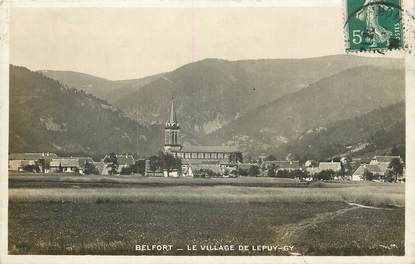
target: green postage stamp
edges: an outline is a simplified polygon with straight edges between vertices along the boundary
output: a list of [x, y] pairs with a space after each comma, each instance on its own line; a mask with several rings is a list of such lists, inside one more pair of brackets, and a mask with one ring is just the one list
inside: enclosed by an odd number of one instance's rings
[[401, 0], [346, 0], [346, 25], [347, 51], [377, 51], [398, 49], [402, 48], [404, 44], [402, 18], [403, 13], [402, 11]]

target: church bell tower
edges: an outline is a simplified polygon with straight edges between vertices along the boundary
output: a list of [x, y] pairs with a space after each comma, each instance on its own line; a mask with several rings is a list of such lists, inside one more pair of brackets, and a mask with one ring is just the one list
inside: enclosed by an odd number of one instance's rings
[[164, 151], [167, 152], [177, 152], [181, 150], [181, 147], [179, 138], [180, 126], [178, 122], [177, 121], [173, 98], [171, 102], [171, 107], [170, 114], [169, 118], [165, 124], [164, 134], [165, 138], [164, 145]]

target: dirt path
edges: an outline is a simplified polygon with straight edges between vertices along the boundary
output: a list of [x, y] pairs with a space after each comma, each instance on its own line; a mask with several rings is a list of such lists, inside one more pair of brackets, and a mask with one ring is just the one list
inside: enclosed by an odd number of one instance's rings
[[368, 206], [355, 203], [349, 202], [347, 202], [347, 204], [361, 208], [371, 209], [382, 210], [394, 210], [394, 208], [377, 207], [373, 206]]
[[[297, 241], [299, 241], [301, 235], [306, 229], [331, 220], [348, 212], [362, 208], [368, 209], [383, 210], [395, 210], [392, 208], [388, 208], [369, 206], [359, 204], [350, 202], [344, 202], [352, 207], [345, 208], [331, 212], [327, 212], [314, 215], [313, 217], [307, 218], [295, 223], [277, 226], [273, 228], [275, 240], [273, 242], [280, 245], [293, 245]], [[290, 252], [291, 255], [301, 255], [301, 253], [295, 252]]]
[[307, 218], [295, 223], [278, 226], [274, 228], [275, 236], [279, 242], [279, 243], [283, 243], [288, 245], [291, 243], [295, 242], [303, 230], [321, 223], [326, 222], [330, 220], [347, 212], [358, 209], [360, 207], [348, 207], [336, 211], [317, 214], [311, 218]]

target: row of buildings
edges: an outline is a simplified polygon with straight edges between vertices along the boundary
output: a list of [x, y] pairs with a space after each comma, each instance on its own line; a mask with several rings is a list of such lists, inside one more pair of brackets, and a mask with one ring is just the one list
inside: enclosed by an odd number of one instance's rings
[[[94, 171], [90, 174], [109, 175], [110, 173], [110, 168], [108, 159], [109, 155], [104, 156], [100, 161], [96, 162], [90, 157], [60, 157], [54, 153], [42, 152], [44, 153], [13, 153], [9, 154], [8, 167], [9, 171], [21, 172], [26, 171], [32, 172], [53, 173], [70, 173], [85, 174], [88, 168], [94, 168]], [[136, 162], [132, 154], [116, 154], [117, 162], [118, 164], [116, 173], [120, 173], [125, 168], [129, 168], [135, 164]]]
[[[242, 154], [236, 146], [200, 146], [182, 145], [180, 141], [180, 125], [177, 120], [174, 103], [172, 100], [169, 117], [164, 128], [164, 145], [163, 152], [180, 160], [180, 168], [175, 167], [161, 168], [160, 164], [152, 166], [150, 159], [144, 160], [137, 160], [130, 154], [113, 154], [117, 163], [117, 167], [112, 166], [114, 158], [107, 155], [98, 162], [89, 157], [59, 157], [53, 153], [18, 153], [9, 155], [9, 171], [37, 171], [47, 173], [59, 173], [98, 174], [102, 175], [115, 174], [131, 174], [139, 171], [130, 169], [134, 166], [141, 165], [140, 174], [148, 176], [161, 176], [176, 177], [180, 176], [191, 177], [203, 175], [228, 176], [242, 175], [242, 171], [248, 173], [244, 175], [257, 176], [266, 176], [277, 175], [279, 171], [302, 171], [310, 179], [323, 171], [330, 171], [338, 175], [343, 174], [342, 179], [346, 173], [350, 180], [358, 181], [365, 180], [367, 173], [384, 177], [390, 169], [390, 164], [393, 159], [398, 159], [403, 164], [402, 159], [398, 156], [376, 156], [368, 163], [359, 164], [353, 168], [345, 158], [337, 162], [333, 161], [328, 162], [308, 161], [301, 165], [299, 161], [287, 161], [265, 160], [261, 158], [257, 163], [243, 163]], [[254, 173], [252, 168], [257, 169]]]
[[[152, 170], [148, 160], [136, 159], [130, 154], [116, 154], [117, 165], [116, 172], [111, 173], [111, 162], [108, 155], [97, 162], [90, 157], [59, 157], [54, 153], [13, 153], [9, 155], [9, 171], [14, 171], [19, 172], [25, 171], [49, 173], [70, 173], [85, 174], [90, 164], [94, 168], [93, 172], [88, 172], [88, 174], [97, 174], [101, 175], [118, 174], [122, 173], [123, 169], [130, 168], [141, 161], [144, 166], [143, 172], [144, 176], [167, 176], [176, 177], [180, 176], [189, 177], [197, 176], [203, 173], [211, 172], [215, 175], [225, 177], [235, 175], [239, 175], [242, 170], [247, 172], [253, 167], [258, 167], [258, 174], [253, 176], [269, 176], [268, 170], [274, 170], [275, 175], [280, 171], [302, 171], [307, 173], [309, 179], [313, 179], [313, 176], [323, 171], [331, 171], [338, 174], [345, 168], [341, 161], [337, 162], [333, 161], [326, 162], [308, 161], [301, 165], [299, 161], [285, 161], [263, 160], [251, 163], [245, 163], [238, 161], [232, 161], [230, 158], [231, 153], [226, 152], [222, 149], [210, 148], [203, 151], [212, 150], [203, 156], [198, 151], [194, 150], [195, 158], [190, 159], [182, 158], [181, 170], [173, 169], [168, 174], [164, 171], [159, 169]], [[399, 159], [403, 165], [403, 160], [398, 156], [375, 156], [367, 163], [360, 164], [352, 171], [346, 171], [349, 180], [360, 181], [365, 180], [365, 173], [370, 173], [374, 175], [385, 176], [390, 169], [390, 164], [393, 159]], [[212, 153], [215, 158], [219, 153], [220, 159], [212, 159]], [[405, 176], [404, 168], [400, 179]], [[128, 174], [134, 174], [131, 169]]]

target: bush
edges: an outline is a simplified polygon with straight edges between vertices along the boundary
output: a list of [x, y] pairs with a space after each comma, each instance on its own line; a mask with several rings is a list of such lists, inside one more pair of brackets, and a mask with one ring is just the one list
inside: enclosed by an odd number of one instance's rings
[[290, 172], [287, 170], [278, 170], [275, 177], [280, 178], [290, 178]]
[[258, 166], [257, 165], [254, 165], [250, 166], [250, 167], [248, 171], [248, 175], [251, 176], [258, 176], [260, 174], [260, 170]]
[[295, 170], [291, 172], [290, 171], [290, 175], [291, 177], [289, 178], [298, 179], [303, 179], [308, 177], [308, 173], [304, 171], [300, 170]]
[[388, 170], [383, 177], [383, 180], [386, 182], [394, 182], [395, 180], [395, 178], [393, 174], [390, 170]]
[[248, 176], [248, 170], [240, 168], [238, 170], [238, 174], [241, 176]]
[[377, 174], [373, 174], [373, 173], [367, 170], [365, 170], [363, 175], [363, 179], [367, 181], [380, 180], [382, 178], [381, 175]]
[[41, 171], [39, 166], [37, 165], [26, 165], [22, 167], [23, 171], [30, 172], [35, 172], [39, 173]]
[[209, 176], [207, 177], [221, 176], [221, 174], [213, 171], [214, 170], [208, 169], [201, 169], [194, 171], [194, 173], [195, 175], [203, 178], [204, 177]]
[[95, 165], [93, 163], [87, 162], [84, 169], [84, 174], [88, 175], [92, 174], [93, 175], [99, 175], [99, 172]]
[[269, 168], [267, 172], [267, 176], [271, 177], [275, 177], [276, 175], [275, 169], [273, 168]]
[[126, 166], [128, 167], [122, 167], [121, 170], [120, 174], [123, 175], [131, 175], [133, 171], [131, 166]]
[[324, 170], [320, 172], [315, 175], [315, 179], [318, 180], [328, 181], [329, 180], [333, 180], [335, 175], [337, 174], [332, 170]]

